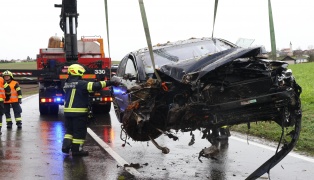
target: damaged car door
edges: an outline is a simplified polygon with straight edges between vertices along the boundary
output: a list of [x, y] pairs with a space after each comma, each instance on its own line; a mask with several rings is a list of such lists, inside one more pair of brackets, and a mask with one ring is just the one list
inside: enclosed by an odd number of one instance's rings
[[115, 76], [115, 81], [121, 82], [122, 85], [116, 87], [112, 87], [112, 91], [115, 98], [113, 103], [114, 105], [115, 111], [119, 121], [122, 122], [122, 119], [123, 113], [130, 102], [129, 98], [129, 94], [127, 93], [128, 89], [129, 88], [133, 86], [137, 81], [137, 70], [135, 61], [127, 56], [125, 56], [120, 63]]

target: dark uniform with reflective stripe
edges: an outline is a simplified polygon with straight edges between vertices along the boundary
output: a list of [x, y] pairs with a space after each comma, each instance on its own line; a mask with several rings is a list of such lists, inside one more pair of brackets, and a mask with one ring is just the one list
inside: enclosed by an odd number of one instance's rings
[[62, 149], [63, 153], [69, 153], [70, 148], [73, 156], [75, 152], [81, 152], [85, 139], [87, 132], [87, 118], [89, 99], [89, 95], [88, 93], [93, 91], [100, 90], [107, 85], [105, 81], [95, 82], [90, 82], [82, 80], [80, 76], [73, 76], [69, 75], [69, 77], [66, 81], [64, 87], [65, 94], [64, 111], [64, 115], [66, 119], [65, 123], [66, 131], [63, 142]]
[[10, 110], [11, 106], [12, 108], [14, 113], [14, 117], [16, 122], [16, 124], [20, 129], [22, 126], [22, 119], [21, 117], [22, 109], [20, 105], [22, 102], [22, 92], [18, 82], [14, 80], [7, 81], [8, 85], [9, 84], [11, 91], [11, 95], [10, 99], [5, 101], [4, 104], [6, 120], [7, 124], [7, 128], [12, 128], [12, 120]]
[[4, 113], [4, 101], [10, 99], [11, 92], [10, 87], [4, 80], [1, 76], [0, 78], [0, 135], [1, 133], [2, 121], [2, 117]]

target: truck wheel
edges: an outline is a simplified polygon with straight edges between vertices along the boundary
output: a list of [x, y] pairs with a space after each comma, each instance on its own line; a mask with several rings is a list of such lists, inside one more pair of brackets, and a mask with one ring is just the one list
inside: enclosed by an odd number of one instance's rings
[[93, 112], [96, 114], [108, 114], [110, 112], [111, 106], [111, 102], [110, 104], [102, 105], [94, 105], [93, 108]]
[[111, 103], [110, 103], [106, 105], [105, 105], [103, 109], [106, 114], [108, 114], [110, 112], [111, 108]]
[[54, 115], [58, 115], [59, 109], [59, 105], [51, 105], [50, 108], [50, 114]]
[[49, 107], [41, 104], [39, 104], [39, 110], [41, 115], [47, 115], [49, 112]]

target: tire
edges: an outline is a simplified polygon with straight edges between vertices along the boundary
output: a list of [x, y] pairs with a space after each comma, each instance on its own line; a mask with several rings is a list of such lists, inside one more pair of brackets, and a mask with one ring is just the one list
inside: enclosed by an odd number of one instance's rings
[[149, 141], [151, 138], [154, 139], [158, 138], [162, 133], [156, 130], [149, 121], [144, 121], [142, 125], [141, 123], [141, 126], [138, 125], [137, 120], [136, 120], [132, 110], [126, 110], [125, 115], [130, 117], [128, 118], [123, 119], [123, 125], [127, 134], [134, 140], [137, 141]]
[[161, 129], [165, 126], [164, 123], [165, 115], [164, 117], [163, 111], [159, 111], [153, 112], [156, 114], [152, 114], [150, 120], [146, 121], [143, 121], [141, 125], [138, 124], [135, 114], [134, 114], [132, 109], [128, 109], [124, 111], [124, 114], [122, 118], [123, 120], [123, 125], [124, 129], [126, 132], [133, 140], [138, 141], [149, 141], [149, 140], [158, 138], [162, 133], [156, 129]]
[[51, 105], [50, 108], [50, 114], [54, 115], [58, 115], [59, 109], [59, 105], [58, 104], [56, 105]]
[[47, 115], [49, 114], [54, 115], [58, 115], [59, 109], [59, 105], [47, 105], [39, 104], [39, 110], [41, 115]]
[[109, 104], [101, 105], [93, 105], [93, 112], [96, 114], [108, 114], [110, 111], [111, 107], [111, 103], [107, 103]]
[[111, 108], [111, 103], [110, 103], [104, 106], [104, 113], [107, 114], [110, 112]]
[[47, 115], [49, 112], [49, 107], [41, 104], [39, 104], [39, 110], [41, 115]]

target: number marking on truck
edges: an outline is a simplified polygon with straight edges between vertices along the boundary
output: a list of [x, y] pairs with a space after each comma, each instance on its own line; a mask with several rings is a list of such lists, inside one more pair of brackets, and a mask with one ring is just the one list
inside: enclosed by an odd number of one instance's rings
[[106, 71], [104, 70], [94, 70], [94, 74], [106, 74]]

